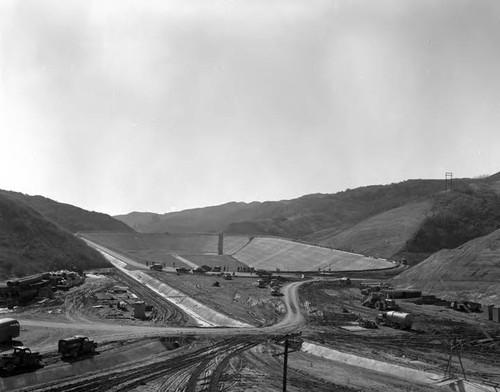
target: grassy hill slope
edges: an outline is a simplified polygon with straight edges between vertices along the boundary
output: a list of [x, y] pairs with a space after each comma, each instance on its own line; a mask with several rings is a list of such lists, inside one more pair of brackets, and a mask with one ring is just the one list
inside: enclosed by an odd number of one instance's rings
[[148, 213], [133, 213], [116, 217], [139, 231], [148, 232], [192, 233], [197, 232], [223, 232], [231, 234], [264, 235], [271, 235], [292, 238], [301, 238], [324, 229], [334, 229], [339, 232], [375, 215], [427, 197], [443, 190], [443, 181], [435, 180], [410, 180], [395, 184], [363, 187], [334, 194], [317, 194], [304, 196], [296, 199], [270, 202], [230, 203], [218, 206], [188, 210], [160, 215], [155, 215]]
[[39, 272], [62, 269], [79, 270], [97, 267], [105, 267], [109, 266], [106, 260], [96, 251], [87, 246], [84, 242], [45, 218], [32, 208], [16, 200], [0, 194], [0, 280]]
[[402, 287], [409, 287], [436, 294], [449, 299], [463, 299], [476, 300], [485, 303], [497, 303], [500, 299], [500, 229], [487, 235], [470, 241], [455, 249], [444, 249], [434, 254], [418, 265], [407, 270], [394, 278], [394, 283]]
[[133, 232], [131, 228], [122, 222], [106, 214], [85, 210], [68, 204], [60, 203], [42, 196], [31, 196], [16, 192], [0, 190], [0, 194], [19, 201], [31, 207], [38, 212], [44, 217], [71, 232], [86, 231], [104, 231]]
[[306, 238], [307, 240], [316, 243], [327, 245], [342, 250], [385, 258], [389, 258], [397, 254], [404, 249], [407, 241], [413, 237], [425, 220], [432, 206], [432, 200], [426, 200], [418, 202], [410, 203], [403, 206], [387, 211], [365, 220], [339, 233], [333, 232], [329, 229], [321, 232], [314, 233]]

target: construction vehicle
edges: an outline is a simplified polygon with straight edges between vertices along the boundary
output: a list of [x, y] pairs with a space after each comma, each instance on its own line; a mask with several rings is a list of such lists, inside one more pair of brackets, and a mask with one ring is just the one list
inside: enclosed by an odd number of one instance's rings
[[267, 285], [267, 283], [262, 279], [258, 279], [256, 283], [257, 287], [261, 288], [265, 288]]
[[10, 318], [4, 318], [0, 320], [0, 343], [9, 342], [14, 338], [19, 336], [20, 332], [20, 325], [18, 321], [14, 319]]
[[397, 329], [407, 329], [405, 330], [411, 329], [413, 322], [413, 316], [411, 313], [407, 313], [392, 311], [383, 312], [378, 315], [376, 319], [377, 324], [388, 326]]
[[150, 270], [161, 271], [163, 270], [163, 266], [160, 264], [153, 263], [150, 267]]
[[366, 328], [369, 329], [378, 329], [378, 326], [376, 322], [372, 320], [366, 318], [360, 317], [357, 321], [360, 327]]
[[343, 277], [339, 279], [339, 282], [345, 285], [351, 285], [352, 283], [350, 277]]
[[369, 293], [374, 292], [378, 292], [382, 290], [391, 290], [392, 286], [387, 283], [382, 282], [378, 283], [365, 283], [360, 285], [360, 288], [361, 294], [365, 295], [369, 295]]
[[379, 291], [377, 292], [370, 292], [366, 298], [362, 300], [362, 306], [368, 307], [370, 308], [374, 308], [378, 310], [396, 310], [399, 308], [394, 299], [388, 298], [387, 292]]
[[281, 291], [279, 286], [275, 286], [271, 287], [271, 295], [276, 296], [281, 296], [284, 294]]
[[0, 368], [8, 372], [23, 368], [33, 368], [40, 367], [42, 358], [41, 354], [37, 352], [32, 352], [29, 348], [22, 346], [18, 346], [14, 348], [13, 352], [9, 354], [5, 354], [0, 357]]
[[450, 307], [455, 310], [459, 311], [468, 312], [480, 312], [481, 310], [481, 305], [478, 303], [466, 301], [453, 301], [450, 303]]
[[98, 344], [93, 341], [91, 341], [85, 336], [76, 335], [76, 336], [69, 338], [59, 340], [58, 347], [58, 351], [62, 356], [63, 358], [68, 357], [76, 358], [83, 354], [94, 353]]

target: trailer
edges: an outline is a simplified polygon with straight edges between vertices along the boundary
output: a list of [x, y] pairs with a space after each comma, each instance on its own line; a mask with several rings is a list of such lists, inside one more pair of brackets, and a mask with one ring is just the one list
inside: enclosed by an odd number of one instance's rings
[[387, 312], [383, 312], [378, 315], [376, 319], [377, 324], [388, 326], [397, 329], [403, 329], [408, 330], [412, 328], [413, 320], [413, 315], [410, 313], [399, 312], [393, 311], [389, 311]]
[[9, 342], [14, 338], [19, 336], [20, 332], [20, 325], [18, 321], [14, 319], [10, 318], [4, 318], [0, 320], [0, 343]]

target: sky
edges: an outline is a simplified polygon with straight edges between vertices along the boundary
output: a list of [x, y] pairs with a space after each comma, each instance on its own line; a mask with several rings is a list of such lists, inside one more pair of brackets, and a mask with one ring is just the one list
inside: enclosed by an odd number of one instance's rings
[[141, 211], [162, 213], [235, 201], [245, 202], [290, 199], [313, 193], [332, 193], [365, 185], [386, 184], [417, 178], [444, 178], [447, 171], [455, 177], [475, 177], [500, 172], [500, 1], [494, 0], [197, 0], [1, 0], [0, 11], [0, 188], [44, 197], [112, 215]]

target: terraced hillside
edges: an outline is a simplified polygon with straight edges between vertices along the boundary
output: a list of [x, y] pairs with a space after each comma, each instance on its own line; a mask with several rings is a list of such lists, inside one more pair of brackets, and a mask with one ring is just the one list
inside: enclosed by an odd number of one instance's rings
[[394, 283], [402, 287], [414, 288], [427, 292], [437, 293], [448, 299], [459, 298], [485, 302], [497, 303], [500, 299], [500, 229], [490, 234], [468, 242], [455, 249], [438, 251], [418, 265], [413, 267], [394, 278]]
[[376, 257], [389, 258], [397, 254], [404, 249], [406, 242], [414, 236], [423, 223], [432, 207], [432, 200], [426, 200], [420, 202], [412, 203], [388, 211], [377, 215], [362, 222], [344, 231], [339, 234], [333, 233], [329, 230], [317, 233], [308, 237], [309, 241], [356, 253], [367, 255], [372, 255]]
[[249, 266], [258, 269], [275, 270], [277, 268], [283, 271], [319, 271], [317, 269], [337, 271], [376, 269], [389, 268], [394, 266], [394, 264], [385, 260], [369, 258], [358, 254], [349, 253], [333, 249], [300, 243], [288, 240], [278, 238], [260, 237], [256, 237], [245, 247], [241, 251], [237, 252], [233, 255], [236, 259]]

